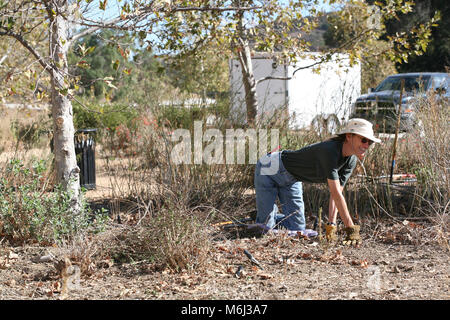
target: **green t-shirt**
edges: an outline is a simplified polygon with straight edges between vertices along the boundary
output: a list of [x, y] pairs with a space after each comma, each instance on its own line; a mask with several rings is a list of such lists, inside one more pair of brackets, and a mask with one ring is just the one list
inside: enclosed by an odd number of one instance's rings
[[343, 141], [328, 140], [327, 141], [316, 143], [297, 150], [286, 150], [282, 151], [281, 157], [283, 164], [287, 171], [293, 175], [298, 180], [303, 182], [320, 183], [326, 183], [327, 179], [334, 180], [340, 180], [340, 185], [344, 186], [348, 180], [356, 166], [356, 156], [342, 157], [342, 151]]

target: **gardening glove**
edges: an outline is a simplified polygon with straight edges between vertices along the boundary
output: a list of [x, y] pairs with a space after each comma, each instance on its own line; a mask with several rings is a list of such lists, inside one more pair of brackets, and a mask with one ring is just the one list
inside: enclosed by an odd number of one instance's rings
[[332, 225], [328, 224], [325, 226], [326, 230], [326, 240], [331, 243], [335, 243], [337, 240], [337, 229], [336, 225]]
[[344, 228], [345, 236], [345, 238], [343, 242], [344, 245], [353, 246], [359, 246], [362, 242], [360, 235], [360, 227], [359, 225], [355, 225], [353, 226]]

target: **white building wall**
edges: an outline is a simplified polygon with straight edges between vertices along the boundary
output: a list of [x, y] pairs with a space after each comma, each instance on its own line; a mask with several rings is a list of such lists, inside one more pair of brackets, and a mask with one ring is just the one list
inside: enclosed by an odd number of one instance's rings
[[[321, 64], [319, 73], [312, 68], [308, 68], [293, 72], [299, 67], [312, 65], [321, 56], [317, 52], [312, 58], [302, 59], [294, 66], [274, 65], [272, 58], [252, 58], [254, 72], [256, 80], [270, 76], [279, 77], [293, 77], [289, 80], [269, 80], [259, 83], [257, 87], [258, 103], [258, 116], [269, 117], [274, 110], [288, 106], [291, 128], [297, 129], [306, 127], [310, 125], [315, 116], [320, 115], [336, 114], [339, 119], [348, 119], [351, 104], [360, 94], [361, 73], [360, 63], [350, 67], [345, 55], [337, 55], [333, 58], [339, 58], [339, 62], [330, 62]], [[245, 121], [246, 117], [245, 92], [242, 81], [242, 75], [240, 65], [237, 60], [230, 60], [230, 71], [232, 115], [234, 121]]]
[[[299, 70], [294, 74], [292, 79], [288, 81], [289, 99], [289, 112], [291, 119], [291, 126], [295, 128], [301, 128], [310, 125], [315, 116], [322, 115], [326, 117], [330, 114], [335, 114], [339, 120], [348, 120], [351, 103], [360, 95], [361, 87], [361, 68], [359, 63], [351, 67], [348, 60], [343, 54], [338, 58], [345, 59], [338, 62], [329, 62], [321, 64], [320, 69], [320, 74], [311, 68]], [[307, 66], [313, 64], [316, 60], [312, 59], [304, 59], [295, 66], [289, 66], [289, 74], [291, 77], [293, 73], [298, 67]]]

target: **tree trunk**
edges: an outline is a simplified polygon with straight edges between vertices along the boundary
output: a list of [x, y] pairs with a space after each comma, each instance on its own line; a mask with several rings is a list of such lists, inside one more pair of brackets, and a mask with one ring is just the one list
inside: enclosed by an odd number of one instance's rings
[[[247, 37], [247, 33], [243, 22], [244, 20], [244, 12], [239, 10], [236, 14], [237, 24], [237, 36], [234, 40], [234, 46], [237, 52], [238, 59], [240, 63], [242, 72], [242, 78], [244, 86], [247, 116], [247, 123], [251, 128], [255, 125], [257, 113], [258, 105], [255, 76], [254, 75], [250, 48]], [[240, 5], [240, 1], [234, 0], [233, 3], [238, 6]]]
[[240, 64], [241, 64], [242, 76], [245, 92], [245, 96], [247, 115], [247, 122], [250, 126], [254, 126], [256, 120], [258, 105], [255, 77], [254, 76], [251, 55], [250, 49], [248, 43], [244, 40], [243, 45], [239, 46], [237, 54]]
[[74, 213], [80, 212], [80, 202], [81, 190], [79, 182], [79, 174], [80, 170], [77, 165], [74, 141], [74, 130], [72, 105], [68, 95], [69, 82], [65, 79], [68, 75], [67, 52], [68, 54], [68, 21], [63, 17], [62, 13], [67, 13], [67, 0], [57, 0], [50, 3], [56, 7], [51, 9], [56, 13], [51, 20], [50, 54], [54, 67], [51, 71], [52, 86], [51, 90], [52, 92], [51, 97], [53, 124], [54, 149], [56, 168], [56, 176], [57, 182], [62, 184], [64, 190], [68, 191], [71, 197], [71, 208]]

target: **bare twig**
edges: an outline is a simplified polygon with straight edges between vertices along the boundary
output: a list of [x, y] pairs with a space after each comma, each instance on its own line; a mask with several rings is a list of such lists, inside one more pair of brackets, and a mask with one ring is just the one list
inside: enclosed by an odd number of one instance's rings
[[252, 263], [256, 265], [262, 270], [263, 270], [263, 268], [258, 260], [256, 260], [253, 256], [248, 250], [244, 249], [244, 251], [243, 251], [245, 255], [249, 258]]

